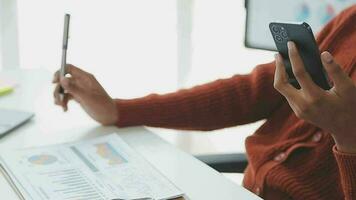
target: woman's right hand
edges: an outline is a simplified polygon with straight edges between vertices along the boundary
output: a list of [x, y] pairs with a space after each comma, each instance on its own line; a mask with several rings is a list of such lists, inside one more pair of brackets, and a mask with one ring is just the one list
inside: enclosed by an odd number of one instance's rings
[[[114, 125], [118, 120], [118, 110], [116, 104], [113, 99], [109, 96], [93, 75], [80, 69], [73, 65], [66, 65], [66, 72], [71, 76], [61, 77], [60, 76], [58, 71], [54, 74], [53, 83], [57, 85], [54, 91], [54, 98], [55, 104], [61, 106], [65, 112], [68, 110], [68, 101], [72, 100], [72, 99], [79, 103], [86, 112], [90, 116], [95, 120], [104, 125]], [[64, 98], [62, 100], [60, 97], [60, 86], [62, 86], [65, 92]]]

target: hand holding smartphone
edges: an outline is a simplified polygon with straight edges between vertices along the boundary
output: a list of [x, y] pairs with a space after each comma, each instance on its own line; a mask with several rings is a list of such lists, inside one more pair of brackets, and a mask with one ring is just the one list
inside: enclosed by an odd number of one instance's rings
[[284, 23], [273, 22], [269, 24], [270, 30], [276, 45], [278, 51], [282, 56], [284, 65], [289, 78], [289, 83], [293, 85], [295, 88], [300, 89], [300, 86], [298, 82], [293, 73], [291, 63], [289, 59], [287, 41], [293, 41], [296, 45], [298, 49], [300, 56], [303, 61], [305, 69], [309, 74], [314, 82], [314, 83], [325, 90], [329, 90], [331, 88], [328, 81], [328, 78], [324, 70], [320, 57], [320, 53], [317, 45], [311, 28], [308, 24], [304, 22], [300, 24]]

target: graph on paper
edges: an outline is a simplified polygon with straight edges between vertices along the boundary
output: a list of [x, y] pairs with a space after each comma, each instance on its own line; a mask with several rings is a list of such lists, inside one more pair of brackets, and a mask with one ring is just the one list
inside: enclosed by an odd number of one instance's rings
[[47, 165], [55, 163], [57, 161], [57, 157], [56, 157], [52, 155], [42, 154], [40, 155], [34, 155], [29, 158], [28, 157], [28, 162], [29, 162], [36, 165]]
[[121, 164], [126, 162], [127, 161], [108, 143], [98, 143], [100, 144], [95, 144], [96, 152], [101, 158], [106, 159], [109, 165], [116, 165]]
[[133, 150], [121, 139], [116, 134], [102, 137], [86, 141], [68, 144], [26, 149], [4, 153], [2, 152], [0, 156], [0, 162], [4, 167], [8, 175], [13, 178], [18, 189], [24, 195], [26, 200], [103, 200], [119, 198], [126, 199], [154, 197], [156, 199], [167, 199], [167, 197], [176, 197], [182, 194], [175, 186], [152, 167]]

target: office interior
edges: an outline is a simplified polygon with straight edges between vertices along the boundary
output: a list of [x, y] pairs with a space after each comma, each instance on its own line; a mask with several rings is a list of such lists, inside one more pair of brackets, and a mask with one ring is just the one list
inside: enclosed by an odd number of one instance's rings
[[[272, 62], [276, 51], [269, 49], [250, 46], [246, 43], [247, 25], [246, 1], [240, 0], [96, 0], [89, 1], [81, 0], [0, 0], [0, 20], [1, 24], [0, 35], [0, 79], [16, 83], [15, 90], [24, 86], [16, 82], [28, 73], [32, 74], [30, 83], [37, 87], [35, 100], [29, 107], [21, 109], [33, 112], [42, 132], [37, 134], [37, 138], [25, 137], [21, 143], [23, 147], [42, 145], [44, 140], [46, 145], [55, 144], [80, 139], [76, 135], [60, 137], [68, 128], [79, 129], [88, 123], [95, 124], [74, 101], [69, 104], [69, 112], [64, 113], [61, 109], [53, 104], [52, 86], [44, 89], [38, 85], [44, 81], [51, 81], [53, 73], [59, 69], [62, 51], [63, 17], [64, 13], [71, 13], [71, 20], [67, 62], [76, 65], [93, 74], [112, 97], [127, 99], [140, 97], [153, 93], [163, 94], [224, 78], [228, 78], [236, 74], [248, 74], [257, 64]], [[151, 131], [171, 144], [187, 153], [195, 156], [217, 154], [245, 153], [244, 139], [253, 133], [263, 122], [263, 120], [251, 124], [211, 131], [188, 131], [146, 127]], [[241, 185], [243, 173], [223, 173], [224, 176], [236, 184]], [[23, 97], [30, 96], [33, 91], [24, 91]], [[11, 134], [0, 140], [6, 140]]]
[[[257, 64], [268, 62], [273, 58], [273, 52], [248, 48], [244, 47], [245, 8], [243, 1], [228, 0], [220, 1], [194, 1], [188, 0], [176, 1], [170, 0], [136, 1], [43, 1], [39, 0], [27, 1], [4, 1], [13, 11], [12, 21], [6, 23], [18, 23], [13, 30], [18, 38], [11, 38], [11, 42], [17, 42], [17, 46], [8, 65], [3, 61], [2, 70], [23, 69], [44, 71], [53, 73], [60, 67], [63, 20], [63, 13], [71, 13], [72, 17], [67, 61], [81, 67], [94, 74], [111, 96], [119, 98], [130, 98], [139, 97], [152, 93], [166, 93], [204, 83], [220, 78], [226, 78], [238, 73], [249, 73]], [[168, 141], [187, 152], [195, 155], [213, 153], [244, 152], [244, 138], [253, 132], [262, 122], [253, 124], [214, 131], [202, 134], [194, 131], [180, 131], [152, 128], [153, 131]], [[51, 125], [50, 115], [63, 115], [62, 111], [50, 104], [54, 101], [49, 99], [50, 103], [46, 107], [48, 116], [44, 117]], [[64, 115], [81, 115], [82, 111], [77, 113], [69, 112]], [[70, 107], [77, 107], [74, 102]], [[39, 102], [37, 106], [44, 106]]]

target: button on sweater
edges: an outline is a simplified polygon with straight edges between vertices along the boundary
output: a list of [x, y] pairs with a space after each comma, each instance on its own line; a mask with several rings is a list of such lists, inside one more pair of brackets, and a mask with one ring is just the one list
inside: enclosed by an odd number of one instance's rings
[[[116, 99], [119, 111], [119, 120], [117, 124], [120, 127], [140, 125], [190, 130], [212, 130], [245, 124], [265, 119], [265, 123], [252, 135], [246, 139], [246, 147], [249, 164], [246, 170], [243, 184], [246, 188], [267, 200], [290, 199], [313, 200], [338, 199], [356, 200], [356, 155], [338, 152], [330, 134], [300, 119], [295, 115], [286, 101], [273, 87], [275, 64], [273, 62], [256, 66], [252, 72], [246, 75], [236, 75], [227, 79], [220, 79], [213, 82], [163, 95], [153, 94], [140, 98], [126, 100]], [[321, 51], [329, 51], [347, 74], [356, 82], [356, 20], [356, 6], [352, 6], [344, 11], [327, 24], [317, 36], [317, 43]]]

